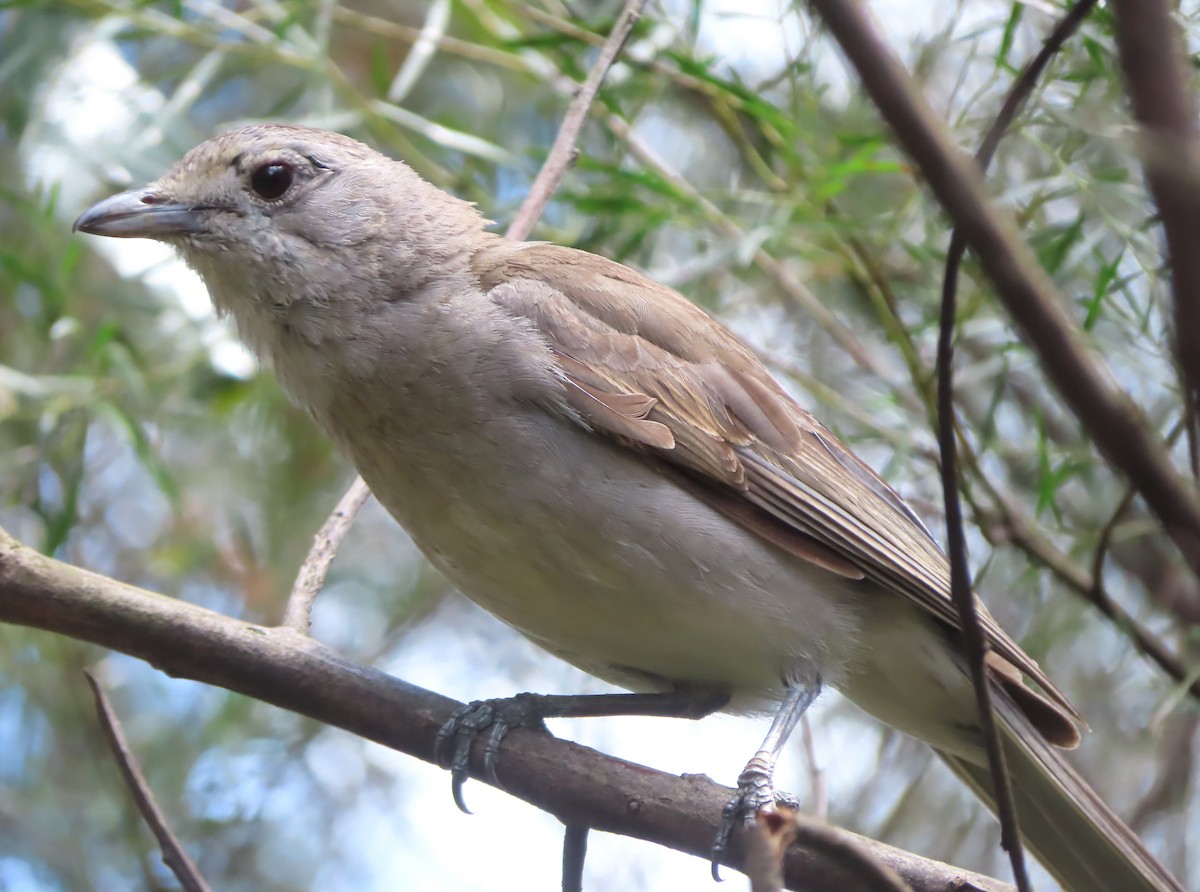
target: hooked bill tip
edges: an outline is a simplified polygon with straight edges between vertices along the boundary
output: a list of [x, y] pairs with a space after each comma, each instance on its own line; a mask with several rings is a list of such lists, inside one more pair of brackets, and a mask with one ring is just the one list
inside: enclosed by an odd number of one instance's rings
[[83, 212], [74, 222], [71, 231], [113, 237], [161, 239], [176, 235], [197, 233], [203, 229], [198, 208], [172, 201], [150, 189], [142, 188], [121, 193], [102, 200]]

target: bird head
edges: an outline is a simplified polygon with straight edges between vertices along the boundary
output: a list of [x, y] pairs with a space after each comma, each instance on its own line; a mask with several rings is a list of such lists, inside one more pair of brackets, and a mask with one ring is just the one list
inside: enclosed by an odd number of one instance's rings
[[152, 238], [172, 245], [204, 279], [219, 310], [237, 315], [246, 301], [283, 308], [299, 299], [320, 304], [334, 301], [339, 293], [362, 292], [349, 286], [363, 282], [388, 281], [393, 290], [404, 291], [406, 266], [428, 269], [428, 263], [463, 241], [455, 236], [482, 229], [483, 222], [473, 206], [433, 187], [409, 168], [344, 135], [307, 127], [268, 124], [249, 126], [221, 134], [192, 149], [158, 181], [102, 200], [76, 219], [74, 230], [102, 236]]

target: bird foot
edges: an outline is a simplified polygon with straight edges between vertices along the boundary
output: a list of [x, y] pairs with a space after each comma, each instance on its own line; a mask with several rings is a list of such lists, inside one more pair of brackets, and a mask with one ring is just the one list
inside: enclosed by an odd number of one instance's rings
[[544, 716], [537, 694], [523, 693], [513, 697], [474, 701], [461, 708], [439, 729], [435, 741], [434, 756], [437, 764], [451, 771], [453, 799], [458, 808], [469, 815], [462, 793], [464, 783], [469, 775], [470, 752], [474, 742], [484, 731], [489, 731], [483, 757], [483, 769], [488, 782], [501, 787], [496, 772], [500, 745], [507, 734], [513, 727], [527, 727], [550, 733], [543, 720]]
[[779, 806], [797, 808], [800, 802], [794, 797], [776, 791], [772, 781], [774, 765], [768, 754], [760, 752], [748, 763], [738, 779], [737, 792], [724, 806], [710, 855], [713, 879], [720, 882], [719, 867], [728, 850], [728, 845], [734, 828], [740, 823], [744, 825], [752, 824], [759, 812]]

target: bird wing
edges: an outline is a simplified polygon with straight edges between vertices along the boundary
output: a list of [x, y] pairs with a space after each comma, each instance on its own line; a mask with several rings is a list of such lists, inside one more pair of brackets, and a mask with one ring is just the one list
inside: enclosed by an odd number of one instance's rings
[[[702, 499], [751, 530], [805, 560], [848, 578], [865, 578], [904, 595], [954, 630], [959, 628], [958, 610], [951, 599], [948, 561], [925, 526], [899, 495], [784, 392], [747, 346], [678, 293], [626, 267], [584, 252], [548, 244], [499, 241], [476, 256], [474, 266], [485, 292], [507, 311], [530, 321], [548, 341], [577, 420], [662, 464]], [[991, 648], [989, 663], [993, 678], [1039, 717], [1047, 738], [1066, 746], [1078, 741], [1077, 711], [1035, 663], [1000, 627], [977, 598], [980, 624]], [[1023, 685], [1021, 673], [1036, 681], [1045, 698]]]

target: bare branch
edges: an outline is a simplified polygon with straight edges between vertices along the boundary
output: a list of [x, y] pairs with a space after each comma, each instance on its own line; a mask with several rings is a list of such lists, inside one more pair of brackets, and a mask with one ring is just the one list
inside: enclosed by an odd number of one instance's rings
[[1142, 129], [1140, 142], [1143, 150], [1144, 174], [1160, 213], [1172, 269], [1176, 343], [1187, 403], [1193, 407], [1200, 390], [1200, 256], [1194, 248], [1200, 235], [1200, 184], [1195, 180], [1196, 160], [1200, 155], [1200, 142], [1197, 138], [1196, 108], [1189, 81], [1185, 43], [1175, 20], [1172, 5], [1165, 0], [1117, 0], [1113, 4], [1116, 42], [1134, 114]]
[[808, 775], [812, 801], [812, 816], [823, 823], [828, 817], [828, 798], [824, 772], [821, 768], [817, 757], [814, 737], [808, 715], [802, 715], [800, 724], [803, 747], [808, 770]]
[[590, 828], [585, 825], [567, 825], [564, 829], [563, 862], [561, 888], [563, 892], [583, 892], [583, 872], [586, 858], [588, 839]]
[[[956, 226], [950, 240], [943, 286], [937, 357], [937, 431], [941, 458], [940, 467], [944, 496], [947, 533], [947, 550], [951, 568], [952, 596], [958, 608], [964, 648], [976, 694], [981, 728], [993, 781], [1004, 849], [1009, 853], [1016, 885], [1024, 892], [1030, 889], [1017, 815], [991, 701], [991, 692], [985, 661], [987, 644], [979, 623], [968, 560], [960, 497], [953, 381], [954, 337], [957, 313], [957, 274], [966, 245], [962, 230]], [[1095, 5], [1095, 0], [1082, 0], [1059, 23], [1038, 53], [1014, 83], [976, 156], [981, 168], [985, 171], [1007, 128], [1015, 118], [1049, 61]]]
[[361, 477], [356, 478], [315, 536], [312, 548], [302, 564], [285, 609], [282, 625], [302, 634], [307, 634], [311, 621], [311, 612], [314, 601], [322, 589], [330, 566], [342, 541], [348, 532], [358, 512], [371, 494], [369, 489]]
[[789, 864], [795, 852], [811, 849], [817, 850], [838, 863], [852, 879], [845, 888], [867, 890], [874, 892], [918, 892], [917, 880], [911, 876], [903, 876], [890, 865], [884, 863], [871, 852], [863, 848], [857, 840], [825, 823], [808, 818], [798, 813], [794, 813], [790, 816], [793, 827], [795, 844], [785, 859], [785, 873], [789, 876], [793, 874]]
[[1063, 308], [1067, 306], [1016, 231], [1012, 220], [991, 206], [977, 166], [956, 147], [920, 93], [909, 74], [878, 35], [858, 1], [852, 0], [809, 0], [857, 70], [866, 89], [908, 153], [913, 157], [933, 192], [960, 228], [1002, 301], [1039, 358], [1048, 377], [1083, 424], [1101, 453], [1129, 478], [1194, 571], [1200, 577], [1200, 502], [1194, 490], [1180, 479], [1165, 448], [1149, 434], [1144, 420], [1101, 363], [1084, 347], [1076, 327]]
[[[289, 629], [258, 626], [112, 580], [39, 555], [0, 531], [0, 621], [32, 626], [112, 648], [148, 662], [171, 674], [220, 686], [346, 730], [433, 763], [436, 732], [461, 704], [346, 659]], [[505, 790], [564, 821], [648, 840], [707, 859], [716, 822], [732, 791], [699, 776], [679, 777], [620, 760], [539, 732], [517, 728], [506, 739], [498, 771]], [[861, 847], [919, 892], [975, 887], [986, 892], [1005, 892], [1012, 887], [993, 879], [967, 872], [831, 827], [825, 833]], [[823, 892], [857, 887], [862, 882], [857, 870], [829, 854], [828, 847], [802, 838], [789, 852], [785, 872], [788, 887]], [[471, 776], [484, 780], [482, 739], [472, 755]], [[739, 836], [735, 836], [729, 864], [738, 869], [745, 862]]]
[[135, 756], [128, 745], [119, 721], [106, 695], [93, 675], [85, 670], [84, 675], [92, 691], [99, 720], [124, 780], [139, 812], [152, 831], [161, 849], [163, 862], [171, 871], [186, 892], [210, 892], [210, 888], [171, 830], [164, 814], [158, 805]]
[[507, 230], [506, 237], [517, 240], [526, 239], [577, 155], [576, 142], [593, 101], [604, 79], [637, 21], [646, 0], [628, 0], [583, 84], [571, 102], [551, 149], [526, 198]]
[[786, 850], [796, 836], [796, 824], [790, 819], [796, 812], [792, 809], [778, 808], [774, 810], [760, 812], [755, 816], [754, 823], [748, 828], [745, 839], [746, 857], [746, 873], [749, 878], [751, 892], [780, 892], [783, 888], [783, 861]]

